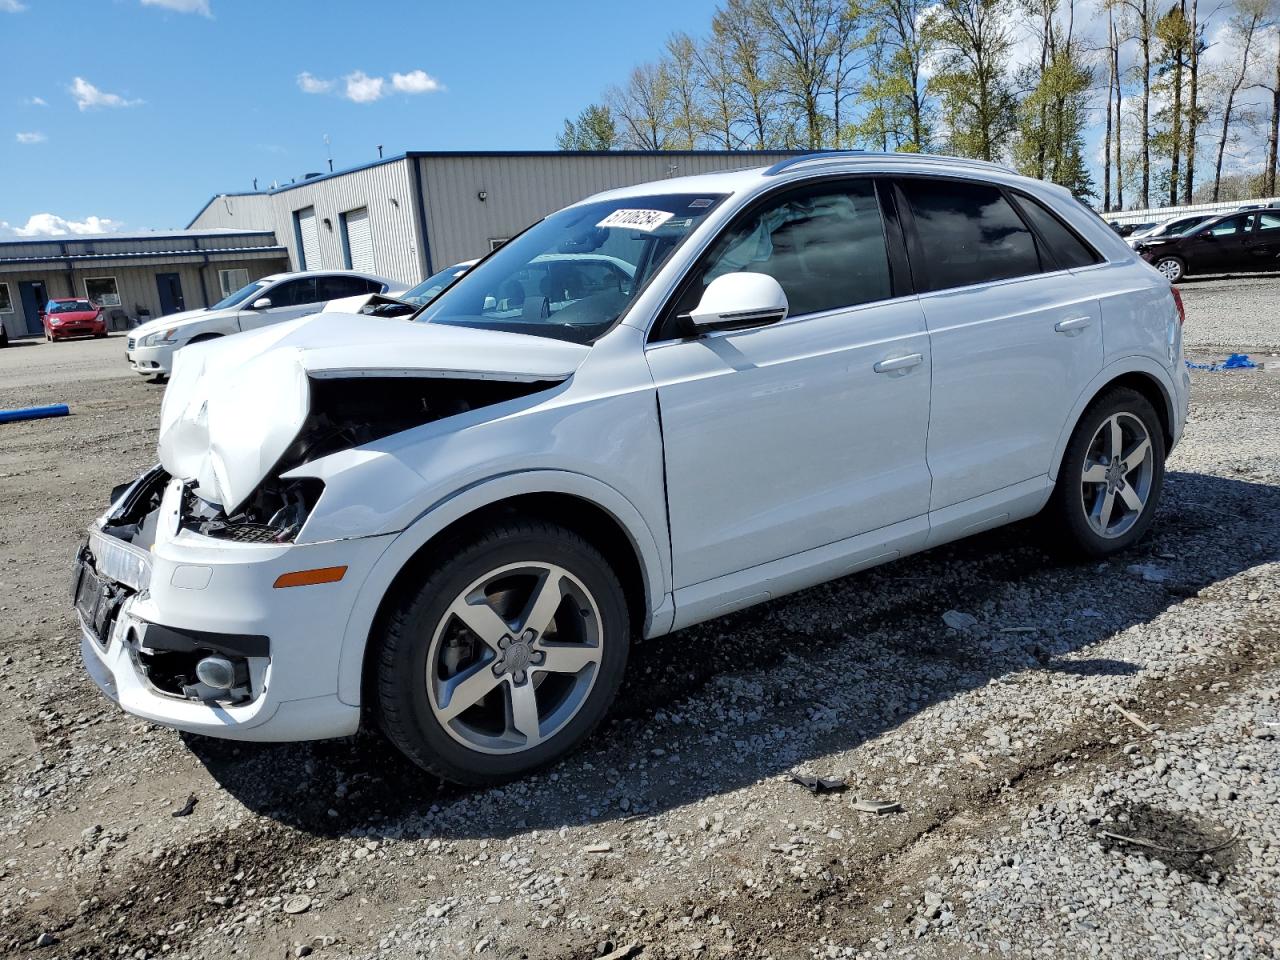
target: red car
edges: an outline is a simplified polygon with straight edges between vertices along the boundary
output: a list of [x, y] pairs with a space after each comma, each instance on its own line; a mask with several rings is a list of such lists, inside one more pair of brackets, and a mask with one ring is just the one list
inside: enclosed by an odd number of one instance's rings
[[78, 336], [106, 337], [107, 333], [106, 321], [102, 313], [102, 308], [86, 298], [61, 298], [49, 300], [43, 318], [46, 339], [50, 341]]

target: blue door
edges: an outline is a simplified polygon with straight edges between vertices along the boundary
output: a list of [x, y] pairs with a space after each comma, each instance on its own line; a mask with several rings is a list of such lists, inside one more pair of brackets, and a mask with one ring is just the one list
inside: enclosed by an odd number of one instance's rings
[[27, 335], [34, 335], [43, 336], [45, 331], [41, 317], [41, 313], [48, 301], [48, 295], [44, 284], [39, 281], [20, 281], [18, 285], [20, 299], [23, 307]]
[[157, 283], [162, 317], [185, 310], [180, 277], [179, 273], [159, 273], [157, 277]]

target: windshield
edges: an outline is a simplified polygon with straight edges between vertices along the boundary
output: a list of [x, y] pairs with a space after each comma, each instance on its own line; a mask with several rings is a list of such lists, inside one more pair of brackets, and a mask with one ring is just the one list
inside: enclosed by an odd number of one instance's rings
[[210, 310], [228, 309], [249, 300], [256, 293], [267, 286], [266, 280], [259, 280], [248, 284], [208, 308]]
[[88, 300], [75, 300], [71, 301], [54, 301], [51, 305], [50, 312], [57, 313], [95, 311], [96, 307]]
[[423, 306], [435, 299], [445, 288], [469, 269], [469, 265], [458, 264], [450, 267], [428, 278], [412, 288], [398, 298], [419, 307]]
[[659, 194], [598, 201], [567, 208], [546, 218], [501, 248], [453, 284], [418, 317], [419, 321], [521, 333], [589, 343], [608, 332], [647, 282], [722, 199], [723, 195], [693, 194]]

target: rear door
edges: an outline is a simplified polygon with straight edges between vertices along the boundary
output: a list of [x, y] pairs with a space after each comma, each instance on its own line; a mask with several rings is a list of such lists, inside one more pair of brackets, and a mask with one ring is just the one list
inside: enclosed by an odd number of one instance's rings
[[1052, 255], [1031, 220], [1045, 216], [1067, 230], [1051, 212], [1038, 204], [1022, 214], [1014, 196], [996, 185], [970, 180], [910, 176], [897, 181], [908, 230], [913, 274], [927, 323], [933, 364], [932, 398], [926, 461], [933, 478], [931, 510], [940, 510], [1050, 473], [1058, 434], [1077, 397], [1103, 366], [1103, 346], [1100, 304], [1088, 285], [1077, 282], [1070, 269]]
[[[887, 233], [874, 179], [864, 178], [823, 182], [782, 192], [746, 211], [720, 235], [691, 273], [656, 328], [646, 354], [657, 386], [663, 435], [675, 587], [686, 587], [926, 514], [930, 495], [924, 447], [929, 407], [929, 346], [921, 309], [905, 283], [905, 253], [895, 224]], [[728, 272], [764, 273], [777, 279], [789, 299], [789, 316], [772, 326], [680, 337], [674, 318], [694, 308], [710, 281]], [[891, 269], [891, 257], [900, 264], [898, 276]]]
[[1247, 264], [1245, 268], [1253, 270], [1272, 270], [1280, 268], [1280, 212], [1262, 211], [1252, 216], [1254, 220], [1252, 229], [1244, 237]]

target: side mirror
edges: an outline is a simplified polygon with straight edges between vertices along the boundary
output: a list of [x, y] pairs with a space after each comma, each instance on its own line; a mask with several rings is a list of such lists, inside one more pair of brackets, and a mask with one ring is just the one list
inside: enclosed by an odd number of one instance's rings
[[264, 310], [269, 308], [273, 305], [271, 299], [266, 297], [262, 297], [253, 302], [252, 309], [257, 310]]
[[776, 279], [764, 274], [738, 272], [725, 274], [715, 279], [707, 286], [698, 305], [688, 316], [689, 323], [696, 332], [743, 329], [771, 324], [784, 320], [788, 313], [788, 301], [784, 291]]

